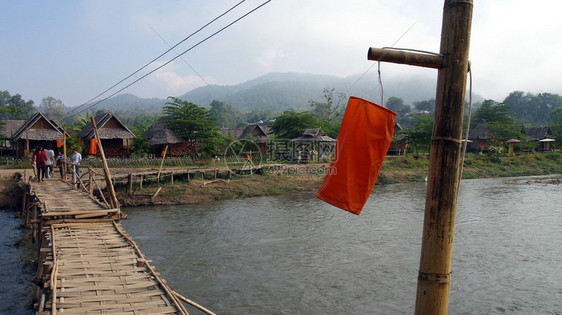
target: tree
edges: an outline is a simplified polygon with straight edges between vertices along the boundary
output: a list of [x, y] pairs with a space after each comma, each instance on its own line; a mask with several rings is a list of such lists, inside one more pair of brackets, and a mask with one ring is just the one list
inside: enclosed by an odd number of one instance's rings
[[549, 114], [549, 123], [551, 126], [555, 126], [562, 127], [562, 107], [558, 107]]
[[41, 106], [40, 104], [39, 110], [48, 118], [55, 121], [61, 122], [64, 116], [65, 110], [65, 106], [62, 100], [56, 99], [51, 96], [42, 99]]
[[429, 151], [433, 129], [434, 118], [433, 115], [425, 114], [420, 115], [412, 115], [417, 120], [412, 123], [415, 128], [401, 130], [400, 133], [407, 134], [409, 144], [415, 149], [416, 153], [419, 153], [419, 151]]
[[217, 124], [221, 127], [230, 128], [234, 128], [243, 123], [242, 115], [239, 110], [235, 108], [230, 104], [215, 100], [213, 100], [210, 105], [211, 117], [216, 118]]
[[167, 102], [162, 111], [163, 115], [160, 120], [165, 123], [167, 127], [174, 131], [181, 137], [187, 140], [195, 140], [199, 142], [201, 149], [203, 153], [211, 154], [216, 148], [220, 136], [217, 131], [216, 119], [212, 115], [211, 111], [190, 102], [174, 97], [167, 97], [172, 101]]
[[343, 105], [347, 97], [345, 93], [338, 92], [334, 96], [335, 90], [334, 88], [325, 88], [323, 91], [325, 102], [320, 102], [313, 100], [309, 100], [309, 104], [312, 109], [312, 113], [316, 116], [318, 120], [323, 120], [330, 123], [337, 122], [341, 122], [343, 115], [345, 109]]
[[411, 112], [411, 107], [403, 103], [405, 102], [400, 98], [392, 96], [387, 100], [386, 104], [385, 104], [387, 108], [397, 113], [398, 115], [403, 116]]
[[516, 121], [510, 114], [510, 106], [503, 103], [499, 103], [492, 100], [485, 100], [482, 104], [474, 113], [471, 119], [472, 123], [471, 128], [481, 123], [489, 122], [488, 123], [494, 122], [509, 125], [515, 125]]
[[417, 101], [413, 103], [415, 109], [419, 111], [433, 112], [435, 108], [435, 99], [429, 99], [431, 100]]
[[499, 103], [492, 100], [485, 100], [479, 108], [475, 112], [472, 117], [472, 128], [479, 124], [486, 124], [487, 129], [491, 136], [495, 137], [498, 140], [513, 138], [522, 138], [522, 134], [517, 127], [517, 121], [510, 115], [510, 107], [503, 103]]
[[293, 110], [288, 110], [290, 111], [285, 111], [282, 115], [278, 116], [274, 122], [271, 127], [272, 131], [279, 136], [288, 139], [293, 139], [299, 137], [306, 129], [317, 128], [319, 127], [319, 123], [316, 117], [313, 113], [309, 112], [300, 112], [298, 113]]
[[27, 101], [23, 100], [21, 95], [17, 94], [12, 96], [8, 91], [0, 91], [0, 119], [25, 119], [33, 114], [35, 110], [33, 106], [34, 102], [31, 100]]
[[529, 124], [538, 125], [547, 123], [549, 114], [558, 107], [562, 107], [562, 96], [557, 94], [545, 93], [540, 93], [537, 95], [530, 93], [525, 93], [521, 91], [516, 91], [509, 94], [509, 96], [505, 98], [503, 103], [510, 106], [510, 112], [518, 121]]

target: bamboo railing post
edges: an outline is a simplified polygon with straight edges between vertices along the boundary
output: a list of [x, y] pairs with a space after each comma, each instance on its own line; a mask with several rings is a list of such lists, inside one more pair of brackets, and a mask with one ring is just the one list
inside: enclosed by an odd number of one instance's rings
[[66, 138], [66, 133], [63, 129], [63, 156], [64, 156], [62, 164], [63, 166], [63, 181], [66, 182], [67, 178], [67, 171], [66, 173], [67, 167], [67, 157]]
[[157, 177], [157, 181], [159, 187], [160, 185], [160, 176], [163, 166], [165, 158], [167, 153], [168, 147], [168, 145], [165, 146], [164, 154], [163, 154], [159, 170]]
[[130, 194], [132, 193], [133, 189], [133, 178], [132, 173], [129, 173], [127, 179], [127, 193]]
[[91, 167], [92, 166], [88, 166], [88, 172], [89, 176], [88, 181], [88, 190], [89, 196], [93, 196], [93, 191], [94, 191], [93, 187], [94, 173]]
[[105, 178], [107, 189], [109, 193], [110, 199], [110, 204], [112, 208], [118, 208], [119, 205], [113, 185], [109, 168], [105, 156], [103, 148], [95, 120], [95, 117], [92, 116], [91, 119], [92, 125], [95, 135], [100, 153], [102, 159], [104, 172], [105, 174]]

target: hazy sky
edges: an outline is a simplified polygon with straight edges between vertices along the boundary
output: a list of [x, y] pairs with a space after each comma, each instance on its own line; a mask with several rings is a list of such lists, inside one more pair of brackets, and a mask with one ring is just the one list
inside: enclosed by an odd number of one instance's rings
[[[178, 96], [192, 89], [207, 84], [233, 85], [253, 79], [270, 72], [296, 72], [334, 75], [343, 77], [365, 73], [374, 64], [366, 58], [368, 47], [392, 46], [439, 52], [443, 1], [369, 0], [273, 0], [266, 5], [184, 55], [123, 92], [143, 97], [157, 97]], [[174, 45], [240, 1], [212, 0], [164, 1], [95, 0], [85, 1], [69, 0], [65, 1], [1, 1], [0, 6], [0, 90], [7, 90], [39, 105], [43, 97], [51, 96], [60, 99], [68, 106], [77, 106], [89, 100], [130, 74], [169, 48], [165, 41]], [[483, 1], [475, 0], [473, 17], [470, 58], [472, 63], [475, 93], [501, 102], [511, 91], [562, 93], [562, 57], [562, 23], [559, 17], [562, 2], [551, 0], [505, 0]], [[176, 52], [182, 52], [264, 2], [266, 0], [246, 0], [234, 10], [176, 48]], [[382, 78], [420, 75], [435, 79], [437, 70], [402, 65], [382, 64]], [[148, 69], [153, 69], [178, 55], [171, 51]]]

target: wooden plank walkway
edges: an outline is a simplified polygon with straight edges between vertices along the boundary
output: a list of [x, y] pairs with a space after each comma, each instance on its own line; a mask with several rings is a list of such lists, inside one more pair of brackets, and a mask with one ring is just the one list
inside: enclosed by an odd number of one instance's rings
[[110, 209], [102, 203], [90, 197], [87, 193], [78, 191], [63, 181], [52, 179], [40, 183], [32, 181], [28, 183], [29, 195], [26, 201], [28, 212], [33, 211], [33, 221], [39, 242], [39, 258], [37, 275], [33, 281], [39, 285], [36, 295], [37, 314], [55, 314], [59, 312], [69, 314], [188, 314], [179, 297], [159, 276], [131, 238], [126, 234], [118, 222], [120, 209]]

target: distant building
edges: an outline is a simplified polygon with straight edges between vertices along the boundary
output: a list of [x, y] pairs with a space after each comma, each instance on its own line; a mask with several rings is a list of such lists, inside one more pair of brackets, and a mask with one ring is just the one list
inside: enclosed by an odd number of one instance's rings
[[3, 136], [0, 151], [2, 154], [14, 156], [24, 156], [25, 151], [39, 146], [50, 147], [54, 149], [61, 147], [63, 138], [63, 129], [55, 122], [47, 118], [42, 114], [37, 111], [29, 120], [2, 120], [3, 124], [0, 132]]
[[267, 146], [270, 139], [269, 134], [269, 130], [268, 128], [257, 123], [253, 123], [241, 128], [223, 128], [219, 130], [219, 134], [226, 137], [231, 137], [235, 140], [242, 141], [240, 142], [248, 141], [252, 141], [261, 154], [266, 154], [267, 150]]
[[[104, 152], [105, 156], [112, 157], [127, 156], [131, 153], [132, 145], [132, 140], [135, 136], [123, 123], [112, 114], [108, 112], [104, 112], [95, 116], [96, 125]], [[97, 144], [95, 140], [95, 133], [91, 121], [79, 132], [78, 137], [84, 141], [84, 145], [87, 154], [93, 155], [97, 154]]]
[[540, 143], [540, 149], [544, 151], [550, 151], [550, 142], [554, 142], [553, 133], [551, 127], [547, 126], [537, 126], [535, 127], [523, 128], [523, 133], [527, 136], [527, 140]]
[[162, 154], [162, 153], [167, 145], [168, 147], [166, 155], [177, 156], [181, 156], [191, 154], [197, 154], [198, 150], [198, 143], [194, 140], [185, 140], [170, 129], [163, 123], [155, 123], [146, 131], [141, 135], [148, 140], [147, 141], [150, 153], [158, 156]]

